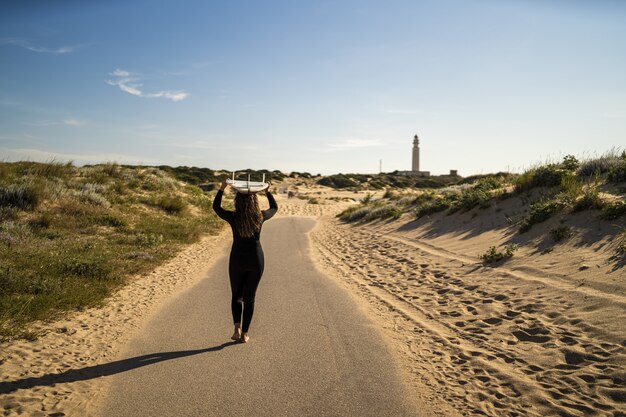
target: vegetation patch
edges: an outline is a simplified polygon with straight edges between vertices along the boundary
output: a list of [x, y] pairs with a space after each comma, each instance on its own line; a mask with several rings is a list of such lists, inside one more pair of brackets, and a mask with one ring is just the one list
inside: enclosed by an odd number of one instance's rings
[[415, 217], [418, 219], [424, 216], [447, 210], [451, 207], [451, 201], [444, 197], [436, 197], [419, 205], [415, 210]]
[[592, 158], [582, 162], [577, 172], [577, 175], [582, 178], [591, 178], [598, 177], [609, 174], [611, 172], [619, 172], [622, 161], [626, 160], [626, 153], [622, 151], [621, 155], [617, 150], [614, 149], [599, 157]]
[[618, 200], [613, 202], [612, 202], [605, 205], [601, 212], [600, 217], [605, 220], [615, 220], [625, 215], [626, 213], [626, 202], [622, 200]]
[[317, 184], [337, 189], [347, 188], [354, 187], [358, 186], [358, 183], [342, 174], [333, 175], [324, 177], [317, 181]]
[[554, 199], [552, 200], [547, 200], [535, 203], [530, 205], [529, 214], [522, 222], [520, 226], [519, 231], [523, 233], [531, 229], [533, 225], [544, 221], [550, 218], [554, 214], [562, 210], [566, 205], [564, 202]]
[[395, 205], [390, 204], [372, 208], [365, 216], [364, 221], [368, 222], [376, 220], [393, 219], [397, 219], [402, 215], [402, 211]]
[[370, 211], [370, 207], [356, 206], [352, 206], [337, 215], [341, 220], [345, 222], [350, 223], [362, 220]]
[[583, 210], [600, 209], [604, 206], [604, 203], [600, 197], [599, 192], [594, 188], [588, 188], [582, 193], [581, 197], [576, 200], [572, 208], [574, 212], [583, 211]]
[[[107, 164], [76, 168], [68, 164], [21, 163], [0, 163], [0, 185], [2, 203], [0, 213], [0, 339], [33, 337], [27, 325], [34, 320], [55, 319], [66, 311], [97, 305], [131, 275], [148, 271], [175, 255], [184, 245], [197, 241], [201, 235], [216, 232], [222, 225], [210, 208], [210, 199], [199, 190], [181, 183], [169, 174], [155, 168], [129, 167]], [[184, 211], [186, 216], [173, 215]], [[149, 200], [149, 205], [138, 204]], [[153, 184], [147, 188], [141, 184]]]
[[506, 259], [511, 258], [514, 254], [514, 253], [518, 248], [518, 246], [514, 244], [508, 244], [501, 250], [497, 249], [496, 246], [492, 246], [484, 253], [478, 256], [484, 262], [482, 263], [489, 264], [494, 263]]
[[573, 233], [572, 232], [571, 228], [567, 226], [560, 226], [550, 230], [550, 236], [552, 237], [553, 241], [557, 243], [567, 239], [571, 237]]

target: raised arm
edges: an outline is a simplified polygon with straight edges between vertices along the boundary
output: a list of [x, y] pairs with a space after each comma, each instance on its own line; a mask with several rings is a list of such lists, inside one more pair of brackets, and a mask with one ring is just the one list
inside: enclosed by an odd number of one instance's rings
[[269, 190], [265, 192], [270, 205], [269, 209], [265, 210], [262, 212], [264, 221], [269, 219], [275, 215], [278, 209], [277, 203], [276, 202], [273, 196]]
[[213, 202], [213, 209], [219, 217], [225, 220], [230, 222], [232, 216], [232, 212], [222, 209], [221, 205], [224, 189], [227, 183], [223, 182], [222, 185], [218, 191]]

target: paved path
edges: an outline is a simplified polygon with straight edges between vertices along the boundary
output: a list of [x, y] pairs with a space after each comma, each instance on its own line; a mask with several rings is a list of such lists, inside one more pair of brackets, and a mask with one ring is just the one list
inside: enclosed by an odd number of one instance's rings
[[112, 376], [111, 387], [102, 409], [103, 416], [418, 416], [416, 409], [410, 402], [386, 346], [376, 328], [361, 313], [345, 289], [315, 270], [309, 254], [307, 232], [315, 225], [314, 219], [299, 217], [274, 218], [265, 224], [262, 239], [266, 257], [266, 270], [257, 293], [255, 313], [250, 332], [252, 342], [245, 344], [231, 343], [230, 294], [227, 273], [227, 253], [199, 284], [183, 293], [162, 308], [122, 353], [119, 372]]

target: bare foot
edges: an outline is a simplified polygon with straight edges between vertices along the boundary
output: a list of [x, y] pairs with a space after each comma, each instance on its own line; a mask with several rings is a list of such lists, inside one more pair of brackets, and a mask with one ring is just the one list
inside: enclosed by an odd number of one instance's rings
[[240, 325], [235, 325], [235, 327], [233, 335], [231, 337], [232, 340], [240, 340], [242, 337], [241, 331], [241, 327], [238, 326]]
[[241, 343], [248, 343], [249, 339], [249, 337], [247, 333], [242, 333], [241, 338], [239, 339]]

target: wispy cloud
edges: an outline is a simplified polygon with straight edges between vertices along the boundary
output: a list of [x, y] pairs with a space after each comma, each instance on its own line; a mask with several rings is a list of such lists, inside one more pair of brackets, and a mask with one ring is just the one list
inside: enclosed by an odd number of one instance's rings
[[345, 150], [383, 146], [383, 143], [378, 139], [346, 139], [336, 143], [331, 143], [327, 146], [332, 150], [338, 151]]
[[393, 114], [415, 114], [419, 112], [418, 110], [412, 109], [388, 109], [387, 108], [386, 113]]
[[72, 118], [68, 119], [63, 120], [63, 124], [70, 126], [82, 126], [86, 123], [84, 121]]
[[188, 97], [188, 93], [184, 91], [178, 91], [164, 90], [152, 93], [146, 93], [141, 90], [142, 84], [139, 82], [141, 79], [138, 74], [132, 73], [121, 69], [117, 69], [109, 74], [114, 79], [104, 80], [107, 84], [118, 87], [122, 91], [135, 96], [147, 98], [164, 98], [176, 102], [182, 101]]
[[80, 45], [64, 46], [56, 48], [50, 48], [36, 45], [24, 39], [18, 38], [0, 38], [0, 45], [12, 45], [20, 47], [29, 50], [33, 52], [50, 54], [57, 55], [62, 55], [71, 53], [86, 45]]
[[36, 122], [24, 122], [23, 124], [28, 126], [39, 127], [57, 126], [61, 125], [78, 127], [79, 126], [83, 126], [87, 123], [85, 121], [74, 118], [70, 118], [59, 121], [49, 120], [38, 121]]

